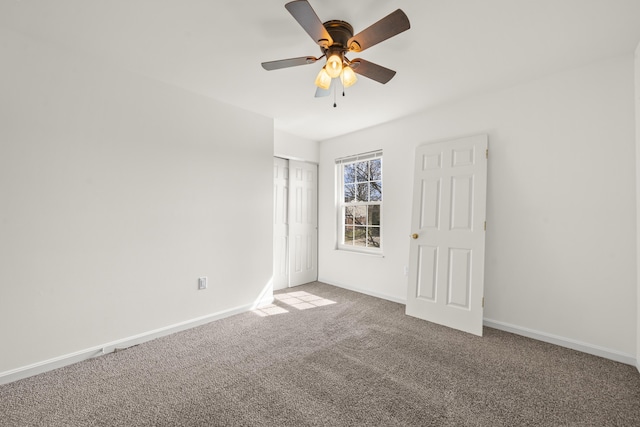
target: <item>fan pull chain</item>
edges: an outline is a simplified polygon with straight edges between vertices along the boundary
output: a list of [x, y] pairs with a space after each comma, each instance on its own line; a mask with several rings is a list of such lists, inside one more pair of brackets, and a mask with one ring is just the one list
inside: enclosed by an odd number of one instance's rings
[[334, 85], [334, 102], [333, 107], [335, 108], [337, 107], [336, 96], [337, 89], [337, 85]]

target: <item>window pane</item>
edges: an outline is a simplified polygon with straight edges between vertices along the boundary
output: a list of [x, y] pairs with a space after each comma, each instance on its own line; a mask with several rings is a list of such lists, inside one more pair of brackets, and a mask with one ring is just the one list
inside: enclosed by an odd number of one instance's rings
[[368, 169], [368, 161], [363, 161], [365, 162], [361, 162], [355, 163], [356, 167], [356, 176], [357, 182], [365, 182], [369, 181], [368, 176], [369, 176]]
[[354, 206], [352, 207], [351, 207], [353, 214], [353, 223], [356, 225], [367, 225], [367, 206]]
[[345, 184], [344, 187], [344, 201], [347, 202], [352, 202], [356, 200], [356, 185], [354, 184]]
[[345, 207], [344, 213], [344, 217], [345, 225], [353, 225], [354, 223], [354, 211], [355, 207]]
[[345, 226], [344, 239], [344, 244], [347, 245], [353, 245], [354, 230], [354, 226]]
[[337, 172], [341, 175], [342, 195], [339, 209], [343, 223], [339, 225], [343, 240], [339, 245], [343, 245], [353, 250], [360, 250], [378, 252], [381, 248], [382, 206], [382, 158], [373, 156], [369, 153], [365, 153], [367, 160], [357, 161], [351, 163], [341, 164]]
[[378, 205], [372, 205], [368, 206], [368, 225], [374, 225], [379, 226], [380, 224], [380, 206]]
[[367, 246], [372, 247], [376, 247], [376, 248], [380, 247], [380, 228], [378, 227], [368, 227], [368, 233]]
[[381, 201], [382, 199], [382, 181], [375, 181], [370, 183], [370, 201]]
[[362, 227], [356, 226], [354, 229], [354, 239], [353, 244], [354, 246], [358, 246], [365, 247], [366, 245], [366, 227]]
[[344, 165], [344, 183], [354, 183], [355, 181], [355, 164], [346, 164], [348, 165]]
[[369, 201], [369, 183], [358, 183], [357, 185], [356, 183], [357, 189], [357, 201], [364, 202]]
[[373, 181], [380, 180], [382, 179], [381, 170], [381, 159], [370, 160], [369, 170], [370, 168], [369, 180]]

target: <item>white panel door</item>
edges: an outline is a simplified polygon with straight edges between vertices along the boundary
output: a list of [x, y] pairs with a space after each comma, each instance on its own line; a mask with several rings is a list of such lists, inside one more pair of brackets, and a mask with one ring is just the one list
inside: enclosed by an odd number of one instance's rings
[[289, 279], [288, 266], [288, 229], [289, 171], [289, 161], [281, 158], [274, 158], [274, 211], [273, 216], [274, 220], [273, 229], [274, 238], [273, 247], [274, 260], [273, 271], [273, 286], [274, 290], [282, 289], [287, 287]]
[[289, 160], [289, 286], [296, 286], [317, 280], [317, 165], [299, 161]]
[[409, 279], [406, 314], [478, 335], [482, 337], [485, 238], [487, 155], [488, 138], [486, 134], [439, 143], [423, 145], [416, 149], [412, 220], [412, 233], [410, 246]]

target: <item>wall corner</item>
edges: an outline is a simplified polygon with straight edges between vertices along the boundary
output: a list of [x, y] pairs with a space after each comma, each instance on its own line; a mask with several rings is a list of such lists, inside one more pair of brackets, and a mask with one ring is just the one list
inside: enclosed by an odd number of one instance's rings
[[636, 46], [634, 65], [635, 87], [635, 100], [636, 148], [636, 232], [637, 236], [636, 245], [636, 281], [637, 293], [636, 324], [636, 366], [640, 373], [640, 266], [640, 175], [640, 43]]

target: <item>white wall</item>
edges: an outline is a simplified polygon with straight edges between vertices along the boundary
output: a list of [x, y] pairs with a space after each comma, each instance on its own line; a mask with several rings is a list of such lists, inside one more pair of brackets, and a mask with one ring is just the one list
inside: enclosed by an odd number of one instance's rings
[[[488, 228], [486, 242], [485, 318], [604, 350], [622, 361], [634, 361], [636, 351], [636, 256], [634, 94], [633, 57], [629, 55], [552, 76], [495, 93], [474, 98], [339, 138], [320, 142], [320, 280], [400, 301], [406, 298], [407, 280], [402, 271], [408, 261], [414, 147], [424, 143], [473, 134], [488, 133], [490, 150], [488, 177]], [[334, 250], [336, 224], [333, 162], [335, 158], [380, 148], [384, 150], [384, 259]]]
[[317, 141], [313, 141], [275, 129], [274, 134], [274, 156], [284, 158], [309, 162], [314, 163], [318, 163], [319, 159], [319, 144]]
[[[260, 297], [272, 274], [272, 219], [262, 211], [272, 203], [273, 120], [84, 59], [47, 47], [10, 31], [0, 31], [0, 51], [0, 203], [0, 376], [90, 348], [214, 314], [250, 307]], [[209, 276], [209, 290], [197, 291], [197, 277]]]
[[637, 234], [638, 238], [636, 247], [637, 249], [637, 257], [636, 266], [638, 278], [637, 287], [637, 320], [636, 341], [637, 345], [636, 356], [636, 365], [640, 371], [640, 44], [638, 44], [635, 53], [635, 89], [636, 139], [636, 194]]

